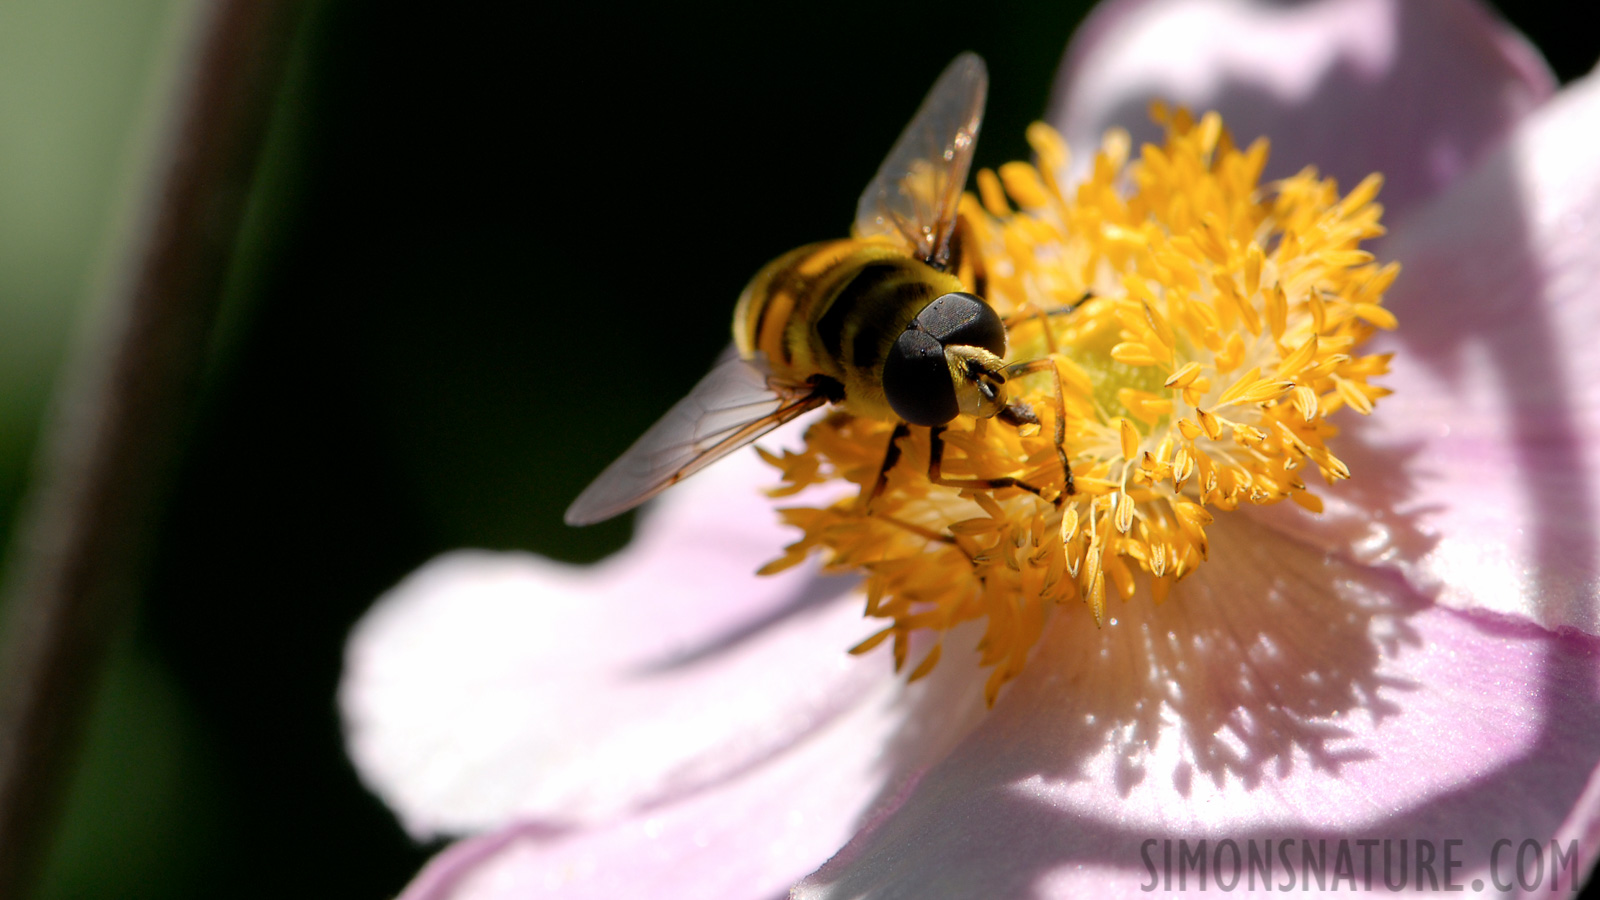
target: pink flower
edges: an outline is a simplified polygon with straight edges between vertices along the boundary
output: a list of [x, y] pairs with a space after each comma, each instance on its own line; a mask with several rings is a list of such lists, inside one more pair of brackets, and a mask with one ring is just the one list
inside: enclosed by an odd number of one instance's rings
[[[1216, 518], [1211, 559], [1157, 607], [1137, 598], [1099, 630], [1079, 615], [1056, 615], [1023, 673], [985, 710], [982, 672], [956, 632], [931, 676], [908, 687], [879, 652], [851, 658], [842, 651], [870, 633], [851, 581], [799, 569], [766, 579], [751, 574], [791, 539], [757, 489], [777, 478], [750, 453], [726, 460], [664, 496], [625, 552], [587, 569], [515, 554], [459, 553], [434, 561], [386, 595], [352, 635], [341, 696], [351, 755], [367, 781], [417, 837], [473, 835], [439, 854], [403, 897], [774, 897], [897, 897], [1136, 896], [1177, 886], [1180, 855], [1204, 841], [1210, 890], [1226, 885], [1240, 859], [1239, 894], [1270, 890], [1247, 878], [1251, 851], [1275, 854], [1272, 891], [1321, 885], [1301, 855], [1323, 848], [1328, 889], [1385, 890], [1384, 854], [1407, 850], [1406, 881], [1508, 894], [1585, 878], [1600, 846], [1600, 341], [1600, 180], [1592, 143], [1600, 131], [1600, 81], [1593, 75], [1556, 95], [1542, 61], [1516, 34], [1467, 1], [1323, 0], [1278, 9], [1236, 0], [1125, 0], [1100, 7], [1069, 48], [1051, 118], [1075, 147], [1092, 147], [1109, 124], [1140, 129], [1150, 96], [1221, 112], [1234, 134], [1273, 138], [1273, 176], [1313, 161], [1347, 187], [1381, 169], [1391, 232], [1377, 252], [1405, 266], [1386, 303], [1399, 316], [1390, 398], [1335, 445], [1357, 476], [1325, 490], [1322, 516], [1286, 504]], [[1436, 856], [1419, 876], [1420, 841]]]

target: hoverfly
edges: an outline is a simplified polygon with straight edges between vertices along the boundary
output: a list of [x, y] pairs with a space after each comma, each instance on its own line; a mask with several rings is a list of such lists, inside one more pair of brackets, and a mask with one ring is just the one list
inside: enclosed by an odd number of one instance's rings
[[[1000, 316], [962, 282], [957, 212], [982, 118], [987, 88], [987, 68], [979, 55], [963, 52], [945, 69], [859, 199], [851, 237], [803, 246], [777, 258], [759, 271], [738, 299], [733, 322], [734, 344], [704, 378], [587, 487], [565, 512], [568, 525], [592, 524], [625, 512], [722, 457], [810, 410], [832, 403], [855, 415], [896, 421], [874, 496], [899, 456], [898, 442], [913, 424], [932, 428], [930, 480], [967, 487], [1039, 489], [1012, 478], [957, 482], [939, 477], [942, 428], [959, 414], [1000, 418], [1015, 425], [1038, 422], [1025, 403], [1006, 400], [1006, 378], [1042, 370], [1043, 361], [1006, 367], [1007, 331]], [[1072, 493], [1071, 472], [1061, 451], [1059, 415], [1056, 444], [1066, 475], [1066, 493]]]

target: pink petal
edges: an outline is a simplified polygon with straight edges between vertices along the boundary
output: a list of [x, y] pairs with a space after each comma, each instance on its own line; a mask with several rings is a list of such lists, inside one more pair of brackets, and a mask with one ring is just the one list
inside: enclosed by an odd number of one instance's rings
[[[569, 830], [538, 822], [521, 823], [453, 845], [428, 864], [401, 900], [488, 900], [534, 896], [589, 897], [757, 898], [778, 896], [837, 851], [880, 808], [892, 807], [919, 775], [944, 756], [986, 715], [977, 653], [950, 653], [930, 676], [909, 687], [893, 673], [883, 652], [868, 655], [876, 677], [860, 685], [851, 707], [818, 724], [787, 749], [704, 787], [606, 824]], [[983, 631], [970, 624], [947, 635], [947, 647], [973, 647]]]
[[565, 833], [536, 826], [516, 826], [455, 845], [433, 860], [402, 896], [402, 900], [484, 900], [555, 896], [572, 898], [668, 897], [677, 898], [758, 898], [783, 896], [789, 886], [831, 856], [854, 832], [868, 804], [882, 788], [884, 762], [878, 751], [890, 742], [899, 715], [889, 715], [902, 688], [892, 677], [884, 677], [849, 711], [816, 730], [796, 748], [704, 791], [607, 826]]
[[1569, 627], [1600, 635], [1600, 319], [1600, 166], [1595, 165], [1594, 136], [1600, 133], [1600, 78], [1591, 74], [1526, 120], [1506, 147], [1391, 237], [1386, 249], [1404, 268], [1387, 301], [1400, 318], [1400, 330], [1373, 349], [1395, 351], [1393, 374], [1383, 381], [1396, 392], [1333, 446], [1355, 471], [1353, 480], [1330, 490], [1327, 514], [1313, 518], [1289, 509], [1271, 511], [1275, 524], [1358, 558], [1394, 566], [1441, 603], [1529, 618], [1549, 628]]
[[527, 555], [462, 552], [438, 559], [388, 593], [354, 630], [340, 694], [351, 755], [366, 782], [418, 837], [491, 828], [520, 817], [555, 826], [597, 821], [700, 789], [779, 754], [856, 705], [867, 687], [890, 677], [883, 657], [853, 658], [844, 651], [870, 633], [849, 578], [819, 578], [810, 566], [765, 579], [753, 573], [792, 539], [758, 489], [776, 480], [751, 452], [723, 461], [665, 496], [628, 549], [592, 568], [567, 566]]
[[1268, 177], [1286, 176], [1311, 163], [1349, 188], [1374, 170], [1386, 175], [1383, 197], [1392, 225], [1417, 201], [1437, 193], [1468, 168], [1518, 121], [1552, 94], [1555, 82], [1541, 57], [1520, 35], [1470, 0], [1327, 0], [1290, 4], [1224, 0], [1118, 0], [1101, 5], [1075, 36], [1055, 85], [1049, 118], [1078, 150], [1076, 164], [1086, 166], [1106, 127], [1123, 126], [1139, 141], [1154, 140], [1159, 134], [1146, 113], [1150, 100], [1161, 99], [1201, 111], [1216, 108], [1241, 144], [1265, 135], [1273, 141]]
[[1459, 840], [1457, 883], [1488, 877], [1488, 857], [1501, 837], [1579, 840], [1576, 872], [1570, 866], [1560, 885], [1586, 872], [1597, 848], [1589, 801], [1578, 802], [1600, 760], [1600, 643], [1426, 605], [1388, 572], [1327, 560], [1320, 551], [1274, 535], [1245, 516], [1223, 516], [1212, 526], [1213, 557], [1157, 608], [1142, 596], [1113, 612], [1119, 621], [1097, 630], [1083, 609], [1062, 610], [1033, 661], [980, 728], [794, 893], [799, 898], [1139, 896], [1151, 888], [1141, 852], [1144, 840], [1181, 840], [1390, 839]]

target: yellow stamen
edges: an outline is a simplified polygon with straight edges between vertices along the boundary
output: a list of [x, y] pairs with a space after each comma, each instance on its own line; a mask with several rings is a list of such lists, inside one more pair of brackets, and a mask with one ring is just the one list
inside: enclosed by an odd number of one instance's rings
[[[835, 413], [809, 429], [805, 451], [762, 456], [783, 472], [782, 496], [834, 479], [856, 484], [862, 494], [823, 508], [790, 508], [782, 516], [803, 535], [763, 571], [777, 571], [820, 550], [828, 568], [865, 573], [868, 615], [885, 625], [851, 651], [861, 653], [892, 639], [895, 666], [904, 668], [913, 631], [984, 621], [980, 661], [992, 669], [984, 689], [990, 703], [1023, 666], [1057, 605], [1079, 600], [1097, 625], [1106, 622], [1106, 598], [1133, 603], [1143, 586], [1151, 603], [1178, 596], [1172, 588], [1212, 556], [1207, 531], [1218, 511], [1289, 500], [1314, 513], [1323, 508], [1304, 480], [1312, 468], [1328, 483], [1351, 475], [1327, 444], [1339, 433], [1327, 417], [1344, 407], [1367, 415], [1388, 391], [1370, 380], [1387, 372], [1389, 357], [1355, 352], [1377, 330], [1397, 327], [1381, 298], [1399, 271], [1357, 246], [1382, 233], [1375, 175], [1344, 197], [1312, 168], [1265, 187], [1257, 183], [1268, 153], [1263, 139], [1239, 151], [1217, 117], [1158, 107], [1153, 114], [1169, 129], [1163, 146], [1145, 145], [1133, 162], [1126, 133], [1108, 133], [1087, 180], [1063, 191], [1069, 151], [1057, 133], [1038, 123], [1027, 132], [1040, 164], [1013, 163], [977, 174], [978, 199], [963, 201], [961, 213], [988, 278], [987, 299], [1009, 323], [1010, 362], [1049, 359], [1053, 363], [1007, 381], [1006, 393], [1038, 414], [1037, 428], [960, 416], [945, 433], [944, 475], [964, 479], [1017, 478], [1036, 490], [946, 487], [928, 482], [929, 430], [913, 427], [884, 490], [867, 505], [893, 424]], [[944, 649], [939, 640], [909, 674], [914, 681], [934, 669]]]

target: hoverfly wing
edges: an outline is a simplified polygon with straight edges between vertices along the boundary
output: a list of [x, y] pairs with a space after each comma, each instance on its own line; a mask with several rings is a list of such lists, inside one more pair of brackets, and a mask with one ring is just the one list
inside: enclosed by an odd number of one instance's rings
[[954, 228], [959, 199], [964, 188], [984, 110], [988, 79], [985, 63], [976, 53], [964, 52], [947, 66], [859, 199], [854, 229], [857, 237], [887, 236], [905, 240], [916, 257], [941, 267], [947, 262], [949, 238]]
[[563, 517], [567, 525], [589, 525], [623, 513], [733, 451], [748, 444], [781, 425], [826, 402], [824, 395], [806, 388], [795, 390], [773, 386], [763, 357], [748, 361], [730, 352], [696, 386], [600, 474], [573, 502]]

